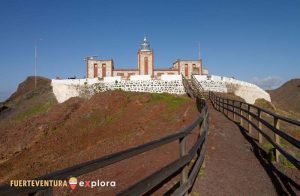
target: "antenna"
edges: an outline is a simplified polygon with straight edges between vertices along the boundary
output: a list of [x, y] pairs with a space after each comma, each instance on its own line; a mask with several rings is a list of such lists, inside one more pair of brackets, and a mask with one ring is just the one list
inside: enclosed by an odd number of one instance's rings
[[34, 81], [35, 82], [34, 85], [36, 90], [37, 82], [37, 66], [38, 52], [37, 54], [38, 46], [37, 48], [38, 41], [39, 41], [43, 40], [40, 38], [36, 40], [35, 39], [34, 50], [34, 54], [35, 52], [34, 57], [34, 70], [35, 74]]
[[35, 75], [34, 79], [35, 83], [34, 82], [35, 85], [34, 86], [36, 90], [37, 82], [37, 41], [35, 41], [34, 50], [34, 54], [35, 52], [34, 57], [35, 60], [34, 73], [35, 71], [34, 75]]

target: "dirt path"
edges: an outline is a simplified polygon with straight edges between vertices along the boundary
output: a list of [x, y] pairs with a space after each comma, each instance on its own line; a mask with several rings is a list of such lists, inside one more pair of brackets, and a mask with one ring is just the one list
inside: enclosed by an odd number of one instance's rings
[[259, 160], [258, 160], [253, 152], [251, 144], [246, 139], [241, 132], [238, 126], [233, 122], [227, 119], [222, 113], [217, 111], [209, 104], [210, 126], [208, 138], [208, 145], [207, 158], [205, 164], [205, 168], [196, 181], [192, 191], [192, 195], [232, 195], [277, 195], [276, 189], [271, 179]]

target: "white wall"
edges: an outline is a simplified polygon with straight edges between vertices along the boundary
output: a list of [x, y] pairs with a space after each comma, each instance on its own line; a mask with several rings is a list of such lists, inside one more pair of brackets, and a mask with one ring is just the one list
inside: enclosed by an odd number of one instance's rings
[[121, 81], [121, 76], [113, 76], [111, 77], [104, 77], [104, 82], [109, 82], [107, 83], [112, 82], [119, 81], [117, 82]]
[[234, 94], [243, 98], [247, 103], [254, 104], [257, 98], [258, 99], [264, 99], [270, 102], [271, 102], [271, 100], [270, 96], [267, 92], [255, 85], [244, 81], [237, 80], [233, 78], [224, 77], [212, 75], [210, 78], [208, 76], [204, 75], [195, 75], [195, 77], [199, 82], [205, 91], [221, 92], [225, 93], [233, 91]]
[[131, 81], [140, 81], [151, 80], [151, 75], [131, 75], [130, 78]]
[[[51, 84], [53, 88], [53, 92], [55, 95], [59, 103], [63, 102], [72, 97], [80, 96], [81, 90], [88, 88], [88, 92], [94, 93], [97, 91], [102, 91], [120, 89], [126, 91], [149, 92], [156, 93], [160, 93], [165, 92], [173, 94], [185, 94], [184, 88], [182, 84], [181, 75], [162, 75], [162, 80], [151, 80], [151, 75], [137, 75], [135, 76], [131, 76], [131, 80], [121, 80], [121, 76], [113, 77], [106, 77], [103, 81], [99, 81], [97, 78], [87, 79], [79, 79], [57, 80], [53, 79]], [[269, 94], [257, 86], [253, 84], [231, 78], [218, 76], [211, 76], [210, 80], [207, 76], [202, 75], [195, 75], [195, 77], [199, 82], [205, 91], [222, 92], [226, 93], [232, 91], [236, 95], [241, 97], [248, 103], [253, 104], [256, 99], [262, 98], [268, 101], [271, 101]], [[114, 83], [117, 79], [118, 83]]]
[[162, 75], [161, 76], [161, 80], [166, 81], [181, 80], [182, 80], [182, 76], [180, 75], [168, 75], [164, 74]]
[[[52, 86], [53, 92], [58, 102], [61, 103], [72, 97], [76, 97], [79, 96], [79, 92], [75, 84], [70, 84], [70, 82], [65, 80], [60, 80], [61, 81], [54, 80], [53, 79], [51, 84]], [[63, 83], [63, 81], [67, 82], [65, 83]]]
[[158, 93], [162, 93], [164, 92], [172, 94], [185, 94], [185, 90], [182, 83], [182, 80], [170, 80], [166, 81], [162, 80], [146, 80], [118, 80], [117, 84], [114, 77], [109, 77], [105, 80], [100, 81], [95, 79], [89, 79], [79, 80], [81, 79], [73, 80], [59, 80], [53, 79], [51, 83], [53, 88], [53, 92], [58, 102], [61, 103], [67, 100], [72, 97], [82, 96], [83, 94], [88, 93], [87, 97], [88, 96], [98, 92], [101, 92], [109, 90], [115, 90], [120, 89], [126, 91], [143, 92]]

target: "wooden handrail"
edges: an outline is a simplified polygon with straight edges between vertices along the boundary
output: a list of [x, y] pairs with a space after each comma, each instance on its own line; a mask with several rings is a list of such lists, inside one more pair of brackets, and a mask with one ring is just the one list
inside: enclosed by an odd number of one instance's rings
[[[252, 104], [249, 104], [245, 102], [237, 100], [231, 100], [234, 101], [235, 103], [239, 103], [244, 105], [249, 106], [252, 108], [254, 108], [263, 112], [279, 119], [280, 120], [284, 121], [291, 124], [298, 126], [300, 126], [300, 121], [293, 119], [283, 116], [277, 114], [273, 112], [268, 110]], [[225, 100], [225, 98], [220, 97], [220, 100]], [[228, 99], [230, 100], [232, 99]]]
[[[220, 97], [211, 92], [210, 91], [209, 97], [214, 106], [217, 110], [222, 111], [229, 118], [228, 111], [230, 111], [233, 115], [233, 120], [235, 120], [235, 115], [238, 115], [240, 118], [240, 126], [243, 126], [243, 121], [246, 121], [248, 124], [248, 128], [249, 134], [253, 127], [259, 132], [259, 142], [262, 143], [262, 136], [274, 146], [276, 150], [276, 161], [279, 161], [279, 154], [281, 153], [288, 160], [300, 171], [300, 161], [281, 147], [279, 137], [283, 138], [296, 148], [300, 149], [300, 141], [283, 131], [279, 128], [278, 119], [300, 127], [300, 122], [298, 121], [287, 118], [266, 110], [257, 106], [240, 101]], [[274, 121], [273, 125], [268, 122], [261, 117], [262, 111], [273, 117]], [[262, 124], [268, 128], [274, 133], [275, 141], [262, 130]], [[251, 112], [251, 108], [255, 108], [257, 110], [257, 114]], [[258, 121], [258, 125], [252, 122], [252, 117]], [[246, 114], [249, 117], [245, 117]]]
[[199, 82], [196, 78], [194, 74], [192, 74], [192, 81], [194, 85], [195, 85], [202, 96], [203, 96], [204, 89], [203, 88]]
[[[225, 102], [225, 105], [231, 106], [235, 108], [239, 109], [247, 113], [253, 117], [275, 133], [279, 135], [286, 140], [292, 144], [297, 148], [300, 149], [300, 141], [286, 133], [277, 128], [266, 121], [257, 115], [250, 111], [233, 105], [231, 104], [226, 104]], [[228, 109], [228, 110], [232, 111], [229, 109]]]

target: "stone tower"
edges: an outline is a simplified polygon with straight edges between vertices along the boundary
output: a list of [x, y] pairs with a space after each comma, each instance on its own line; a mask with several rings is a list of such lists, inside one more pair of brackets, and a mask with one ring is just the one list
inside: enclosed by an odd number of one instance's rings
[[144, 37], [144, 39], [141, 45], [139, 50], [138, 51], [138, 66], [139, 74], [142, 75], [151, 75], [153, 78], [154, 70], [154, 65], [153, 50], [151, 50], [150, 45], [146, 37]]

